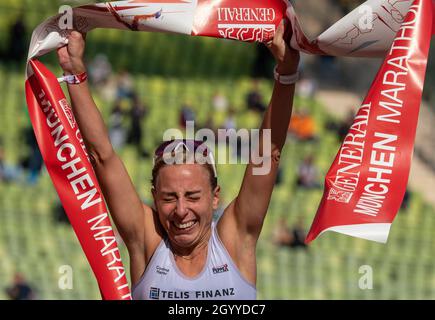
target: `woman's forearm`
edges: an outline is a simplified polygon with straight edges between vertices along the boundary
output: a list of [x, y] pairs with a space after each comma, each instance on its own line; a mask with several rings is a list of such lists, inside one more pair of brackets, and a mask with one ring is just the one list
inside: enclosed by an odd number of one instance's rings
[[[103, 160], [113, 156], [113, 149], [110, 142], [104, 122], [99, 111], [92, 98], [88, 85], [86, 80], [79, 84], [68, 84], [68, 88], [74, 115], [78, 124], [80, 131], [88, 152], [95, 160]], [[87, 71], [84, 62], [85, 41], [86, 35], [80, 33], [76, 31], [72, 31], [68, 37], [68, 42], [67, 46], [60, 47], [57, 51], [59, 63], [63, 70], [65, 75], [77, 75]]]
[[[292, 112], [294, 94], [295, 92], [295, 84], [286, 85], [277, 80], [275, 80], [273, 92], [269, 106], [263, 120], [261, 129], [271, 129], [271, 136], [272, 150], [277, 149], [281, 151], [285, 143], [286, 138]], [[283, 20], [277, 29], [273, 41], [266, 44], [274, 56], [277, 63], [275, 72], [279, 74], [279, 79], [282, 76], [291, 76], [297, 73], [300, 57], [299, 52], [293, 49], [288, 44], [290, 39], [285, 34], [285, 20]]]
[[70, 95], [73, 112], [81, 132], [81, 134], [89, 153], [94, 157], [96, 157], [101, 161], [111, 156], [113, 152], [113, 150], [104, 121], [91, 95], [87, 80], [79, 84], [68, 84], [68, 90]]
[[285, 85], [281, 84], [277, 81], [275, 81], [272, 97], [268, 108], [264, 116], [262, 125], [260, 130], [267, 129], [271, 129], [271, 136], [272, 150], [274, 146], [281, 151], [285, 143], [289, 124], [292, 112], [293, 103], [293, 99], [295, 91], [295, 85]]

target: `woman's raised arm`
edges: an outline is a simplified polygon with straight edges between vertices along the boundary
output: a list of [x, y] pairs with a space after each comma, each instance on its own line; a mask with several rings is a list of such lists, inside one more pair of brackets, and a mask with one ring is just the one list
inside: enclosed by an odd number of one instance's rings
[[[254, 247], [261, 231], [271, 197], [277, 174], [282, 149], [285, 143], [288, 128], [292, 112], [293, 100], [295, 89], [295, 84], [285, 84], [275, 81], [272, 97], [261, 126], [258, 146], [260, 155], [267, 163], [255, 164], [251, 159], [247, 167], [239, 194], [226, 211], [220, 223], [223, 230], [230, 230], [226, 234], [236, 234], [239, 239], [230, 242], [240, 242]], [[284, 39], [285, 27], [283, 21], [278, 28], [272, 42], [267, 45], [277, 61], [277, 72], [281, 75], [294, 75], [297, 71], [299, 60], [299, 52], [289, 47]], [[266, 130], [270, 130], [270, 148], [264, 148], [263, 139]], [[260, 166], [267, 171], [259, 174]]]
[[[152, 231], [154, 227], [151, 210], [143, 205], [142, 201], [137, 193], [124, 165], [113, 149], [108, 134], [104, 121], [91, 95], [88, 82], [85, 81], [79, 84], [68, 84], [68, 89], [74, 114], [79, 127], [95, 172], [112, 217], [119, 232], [130, 252], [131, 259], [135, 259], [134, 254], [138, 253], [138, 264], [143, 259], [143, 254], [147, 252], [145, 245], [145, 229], [147, 224]], [[78, 32], [74, 31], [70, 34], [68, 45], [57, 50], [60, 64], [66, 75], [71, 74], [79, 74], [86, 71], [83, 56], [85, 48], [85, 38]], [[146, 236], [152, 236], [153, 232], [148, 232]], [[138, 270], [143, 270], [143, 266], [138, 266]]]

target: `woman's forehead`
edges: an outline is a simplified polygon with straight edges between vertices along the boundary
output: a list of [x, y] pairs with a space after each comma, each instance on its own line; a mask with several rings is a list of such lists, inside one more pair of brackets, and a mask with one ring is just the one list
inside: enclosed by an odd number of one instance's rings
[[173, 187], [194, 188], [203, 187], [204, 184], [207, 185], [209, 184], [208, 177], [208, 173], [206, 169], [203, 165], [199, 164], [181, 164], [179, 165], [167, 165], [160, 169], [157, 185], [161, 188], [175, 188]]

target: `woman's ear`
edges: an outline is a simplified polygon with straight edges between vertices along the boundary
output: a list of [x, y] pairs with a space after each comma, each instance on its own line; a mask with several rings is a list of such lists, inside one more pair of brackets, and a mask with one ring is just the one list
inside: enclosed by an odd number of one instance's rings
[[218, 208], [219, 204], [220, 190], [220, 186], [218, 185], [213, 191], [213, 210], [219, 209]]

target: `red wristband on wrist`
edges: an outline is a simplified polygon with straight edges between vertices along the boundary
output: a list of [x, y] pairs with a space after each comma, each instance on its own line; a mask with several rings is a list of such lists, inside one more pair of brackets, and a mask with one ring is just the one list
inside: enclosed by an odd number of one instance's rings
[[88, 77], [86, 72], [84, 72], [79, 74], [73, 75], [65, 75], [62, 77], [58, 78], [59, 83], [66, 82], [69, 84], [79, 84], [87, 80], [87, 76]]

